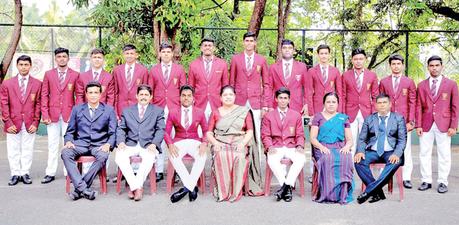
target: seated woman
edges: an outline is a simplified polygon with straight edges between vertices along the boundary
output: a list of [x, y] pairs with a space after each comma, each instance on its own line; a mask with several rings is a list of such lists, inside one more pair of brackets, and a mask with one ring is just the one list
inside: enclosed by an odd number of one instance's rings
[[315, 113], [312, 123], [310, 134], [311, 142], [314, 148], [312, 153], [314, 158], [317, 170], [315, 171], [316, 175], [314, 180], [314, 184], [318, 184], [318, 190], [313, 192], [313, 201], [324, 203], [335, 203], [346, 204], [353, 200], [352, 194], [353, 190], [353, 170], [354, 170], [351, 151], [352, 144], [352, 138], [348, 116], [337, 112], [337, 108], [339, 103], [339, 98], [336, 93], [326, 93], [323, 99], [324, 108], [323, 112]]
[[223, 106], [213, 111], [210, 117], [207, 135], [207, 138], [211, 146], [213, 162], [212, 163], [212, 175], [216, 185], [213, 192], [218, 201], [229, 201], [233, 202], [239, 200], [242, 195], [242, 191], [247, 179], [250, 186], [245, 188], [249, 190], [249, 195], [262, 195], [260, 165], [258, 150], [254, 141], [253, 120], [250, 110], [246, 107], [235, 105], [235, 89], [228, 85], [223, 87], [220, 94]]

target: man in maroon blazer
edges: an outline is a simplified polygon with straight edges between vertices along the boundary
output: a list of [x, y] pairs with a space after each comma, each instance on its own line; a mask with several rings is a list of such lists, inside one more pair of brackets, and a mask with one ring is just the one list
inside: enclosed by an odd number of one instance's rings
[[[346, 71], [342, 77], [343, 87], [342, 85], [343, 112], [349, 116], [351, 124], [351, 129], [354, 142], [352, 143], [356, 143], [365, 118], [371, 114], [375, 109], [375, 101], [376, 97], [379, 93], [378, 80], [376, 74], [369, 70], [364, 68], [366, 58], [366, 54], [364, 50], [360, 48], [352, 50], [352, 59], [353, 69]], [[352, 154], [354, 154], [356, 150], [356, 144], [352, 148]]]
[[103, 69], [104, 65], [104, 56], [105, 54], [103, 50], [98, 48], [96, 48], [91, 51], [90, 56], [91, 69], [83, 73], [81, 73], [77, 81], [75, 90], [76, 98], [76, 104], [86, 103], [87, 101], [85, 97], [85, 88], [87, 84], [91, 81], [95, 81], [99, 82], [102, 86], [102, 92], [100, 102], [112, 106], [114, 105], [114, 80], [112, 75]]
[[[269, 166], [278, 180], [281, 187], [275, 194], [278, 201], [282, 200], [289, 202], [292, 200], [292, 189], [294, 186], [298, 175], [300, 174], [305, 163], [304, 146], [304, 141], [305, 141], [303, 124], [301, 114], [288, 107], [290, 99], [290, 92], [286, 87], [282, 87], [274, 93], [277, 104], [277, 108], [271, 111], [264, 116], [261, 129], [263, 143], [267, 157], [267, 162]], [[288, 158], [293, 162], [287, 174], [287, 172], [285, 167], [281, 163], [282, 158]]]
[[[301, 113], [304, 115], [308, 115], [308, 101], [305, 94], [307, 85], [309, 87], [307, 76], [307, 68], [305, 64], [293, 59], [294, 47], [294, 42], [290, 40], [284, 39], [281, 43], [281, 49], [282, 59], [271, 65], [269, 69], [270, 87], [270, 93], [274, 92], [271, 90], [277, 90], [282, 87], [288, 88], [291, 92], [291, 96], [289, 106], [289, 108]], [[275, 108], [278, 106], [273, 95], [271, 100], [268, 104], [269, 108]]]
[[113, 72], [114, 84], [114, 94], [115, 98], [114, 105], [116, 113], [118, 118], [120, 118], [123, 109], [129, 106], [137, 103], [136, 96], [137, 86], [140, 84], [147, 84], [148, 78], [148, 70], [141, 64], [136, 62], [138, 57], [135, 45], [128, 44], [123, 47], [123, 56], [125, 63], [118, 66], [114, 68]]
[[[230, 84], [235, 88], [236, 96], [235, 104], [249, 107], [253, 112], [253, 117], [256, 131], [260, 131], [261, 122], [261, 118], [268, 110], [269, 105], [272, 103], [272, 93], [270, 93], [270, 78], [267, 63], [265, 58], [255, 52], [256, 46], [256, 34], [252, 32], [248, 32], [244, 34], [243, 39], [244, 50], [242, 53], [234, 55], [231, 60], [230, 73]], [[258, 145], [261, 148], [261, 143], [260, 132], [255, 132]]]
[[[161, 62], [152, 68], [148, 80], [148, 84], [152, 87], [153, 95], [152, 103], [160, 107], [164, 108], [164, 114], [165, 120], [167, 120], [169, 112], [176, 111], [180, 106], [179, 99], [180, 93], [179, 95], [180, 86], [186, 84], [186, 75], [182, 66], [172, 62], [173, 56], [172, 44], [164, 43], [160, 45], [160, 58]], [[162, 151], [158, 156], [156, 162], [157, 182], [163, 179], [164, 175], [163, 175], [166, 150], [166, 145], [164, 140], [161, 145]]]
[[442, 75], [443, 66], [441, 57], [434, 55], [427, 60], [428, 70], [430, 74], [429, 78], [419, 83], [417, 91], [416, 131], [420, 138], [420, 162], [422, 183], [418, 190], [423, 191], [432, 188], [432, 149], [435, 140], [437, 145], [438, 165], [438, 174], [437, 183], [439, 184], [437, 189], [438, 193], [446, 193], [448, 190], [448, 177], [451, 167], [451, 137], [456, 134], [458, 125], [459, 99], [458, 87], [456, 82]]
[[68, 67], [69, 55], [69, 50], [64, 48], [57, 48], [54, 52], [55, 56], [55, 60], [57, 67], [45, 73], [42, 85], [41, 98], [41, 109], [43, 122], [47, 125], [48, 141], [48, 160], [44, 178], [42, 179], [41, 183], [45, 184], [54, 181], [58, 165], [60, 145], [59, 147], [61, 141], [63, 145], [63, 137], [67, 128], [72, 108], [75, 104], [75, 88], [79, 73]]
[[[329, 64], [330, 54], [330, 47], [324, 44], [318, 45], [317, 51], [319, 63], [308, 71], [308, 76], [311, 81], [306, 84], [311, 85], [305, 90], [310, 93], [307, 95], [310, 96], [312, 103], [308, 105], [309, 107], [309, 115], [311, 116], [323, 110], [323, 96], [327, 93], [332, 92], [336, 92], [339, 97], [342, 98], [342, 81], [340, 72], [337, 68]], [[342, 111], [342, 102], [338, 107], [338, 111]]]
[[19, 74], [11, 79], [5, 80], [1, 86], [0, 99], [2, 114], [2, 119], [4, 123], [4, 131], [6, 134], [6, 147], [11, 173], [11, 177], [8, 184], [10, 186], [16, 185], [20, 180], [25, 184], [31, 184], [32, 180], [29, 174], [32, 163], [34, 146], [35, 136], [40, 120], [40, 114], [41, 82], [30, 75], [29, 73], [32, 66], [32, 61], [29, 56], [23, 55], [17, 59], [17, 67]]
[[404, 64], [404, 58], [397, 54], [389, 57], [389, 63], [391, 70], [391, 74], [384, 78], [380, 82], [379, 89], [380, 93], [384, 93], [390, 97], [390, 102], [392, 102], [392, 106], [391, 111], [401, 114], [404, 118], [406, 122], [407, 131], [408, 131], [406, 147], [404, 151], [403, 180], [404, 187], [409, 189], [412, 188], [411, 177], [413, 166], [411, 151], [411, 137], [410, 133], [414, 128], [416, 101], [416, 87], [414, 81], [407, 76], [403, 76]]
[[220, 93], [221, 88], [229, 83], [228, 76], [228, 68], [226, 62], [222, 59], [219, 58], [214, 55], [215, 46], [214, 45], [214, 40], [205, 37], [201, 42], [201, 48], [202, 56], [190, 63], [188, 75], [188, 82], [195, 90], [195, 106], [204, 110], [205, 111], [206, 119], [208, 122], [211, 112], [221, 106]]

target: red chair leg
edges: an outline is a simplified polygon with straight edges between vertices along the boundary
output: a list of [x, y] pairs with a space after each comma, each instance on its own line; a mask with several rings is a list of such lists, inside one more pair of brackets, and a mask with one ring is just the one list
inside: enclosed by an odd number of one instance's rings
[[300, 188], [299, 192], [300, 190], [300, 196], [303, 197], [305, 196], [305, 181], [304, 176], [303, 169], [302, 169], [299, 175]]
[[99, 176], [101, 192], [102, 194], [106, 194], [107, 192], [107, 188], [106, 175], [107, 177], [106, 172], [106, 168], [104, 165], [104, 168], [103, 166], [99, 172]]
[[116, 190], [117, 193], [120, 194], [121, 194], [121, 189], [122, 175], [123, 175], [121, 170], [120, 170], [118, 166], [117, 172], [118, 170], [117, 175]]
[[70, 178], [67, 174], [66, 179], [66, 188], [65, 186], [66, 190], [66, 193], [70, 193]]
[[265, 178], [265, 183], [264, 194], [265, 196], [269, 196], [270, 194], [270, 189], [272, 176], [272, 172], [268, 164], [269, 163], [266, 163]]
[[403, 171], [401, 167], [399, 167], [396, 173], [396, 177], [398, 185], [399, 191], [399, 195], [400, 201], [403, 201], [404, 197], [404, 193], [403, 178]]
[[150, 172], [150, 188], [151, 194], [157, 193], [156, 192], [156, 175], [155, 164], [153, 164], [153, 166]]
[[167, 193], [171, 194], [174, 186], [174, 179], [175, 169], [172, 164], [170, 160], [168, 160], [167, 172], [166, 181], [166, 187]]

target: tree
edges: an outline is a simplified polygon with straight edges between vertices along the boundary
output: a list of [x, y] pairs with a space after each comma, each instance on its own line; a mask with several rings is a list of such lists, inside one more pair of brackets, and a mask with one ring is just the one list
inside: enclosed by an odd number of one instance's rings
[[14, 0], [15, 11], [15, 15], [13, 32], [9, 45], [0, 65], [0, 83], [2, 83], [5, 77], [10, 65], [17, 47], [21, 36], [22, 24], [23, 19], [22, 8], [22, 4], [21, 0]]
[[280, 53], [281, 49], [281, 43], [284, 38], [285, 38], [285, 34], [288, 17], [290, 13], [291, 0], [286, 0], [284, 5], [284, 0], [278, 0], [278, 16], [277, 37], [277, 44], [276, 53], [277, 59], [280, 59], [281, 57]]
[[251, 19], [249, 23], [248, 31], [256, 33], [257, 38], [262, 24], [264, 15], [266, 4], [266, 0], [255, 0], [255, 4], [253, 10]]

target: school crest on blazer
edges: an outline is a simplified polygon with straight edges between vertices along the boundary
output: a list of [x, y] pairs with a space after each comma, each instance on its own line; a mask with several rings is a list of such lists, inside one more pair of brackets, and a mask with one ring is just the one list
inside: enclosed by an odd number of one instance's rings
[[69, 91], [73, 91], [73, 84], [70, 84], [70, 82], [67, 86], [67, 87]]
[[301, 77], [301, 74], [296, 74], [298, 75], [295, 75], [297, 81], [300, 81]]
[[31, 101], [35, 101], [36, 98], [36, 94], [31, 94], [30, 93]]

